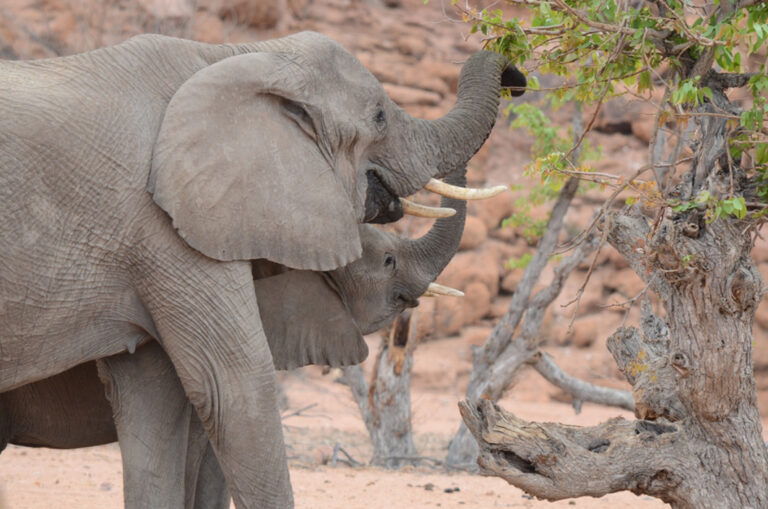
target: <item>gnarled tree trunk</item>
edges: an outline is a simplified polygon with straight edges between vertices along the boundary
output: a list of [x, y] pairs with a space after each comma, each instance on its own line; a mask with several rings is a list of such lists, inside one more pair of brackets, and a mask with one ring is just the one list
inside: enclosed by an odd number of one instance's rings
[[[754, 222], [730, 217], [711, 220], [705, 207], [679, 212], [666, 208], [653, 220], [634, 209], [609, 215], [604, 222], [609, 241], [659, 296], [665, 312], [664, 321], [645, 304], [641, 328], [621, 328], [609, 339], [609, 347], [622, 371], [633, 386], [637, 421], [618, 419], [590, 428], [524, 422], [487, 401], [461, 403], [463, 419], [481, 446], [479, 463], [486, 474], [498, 475], [535, 496], [552, 500], [586, 495], [597, 496], [621, 490], [658, 497], [677, 508], [768, 508], [768, 454], [762, 438], [752, 366], [753, 318], [762, 293], [761, 278], [749, 255]], [[722, 91], [735, 84], [732, 77], [709, 72], [701, 81], [713, 91], [713, 100], [698, 107], [700, 137], [691, 168], [679, 185], [666, 195], [686, 202], [706, 190], [714, 197], [745, 196], [749, 202], [754, 184], [728, 155], [725, 112], [738, 115]]]

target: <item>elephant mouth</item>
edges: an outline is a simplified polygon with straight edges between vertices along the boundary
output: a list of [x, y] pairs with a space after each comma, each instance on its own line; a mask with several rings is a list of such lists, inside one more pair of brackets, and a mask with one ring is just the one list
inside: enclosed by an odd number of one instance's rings
[[403, 217], [404, 213], [402, 205], [399, 197], [385, 182], [375, 169], [366, 171], [367, 185], [364, 222], [380, 224], [394, 222]]

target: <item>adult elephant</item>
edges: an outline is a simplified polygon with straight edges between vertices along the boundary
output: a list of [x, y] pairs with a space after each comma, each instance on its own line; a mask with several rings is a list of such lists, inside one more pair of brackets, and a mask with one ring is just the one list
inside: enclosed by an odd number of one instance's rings
[[[221, 471], [200, 423], [167, 356], [153, 340], [133, 352], [83, 364], [55, 376], [0, 394], [0, 450], [7, 444], [63, 448], [94, 446], [119, 440], [123, 459], [125, 507], [130, 508], [150, 507], [212, 509], [229, 507], [229, 497]], [[441, 206], [458, 211], [453, 217], [438, 219], [426, 235], [415, 241], [401, 238], [366, 224], [359, 227], [364, 252], [361, 258], [342, 268], [324, 273], [296, 270], [254, 280], [260, 313], [276, 369], [289, 369], [310, 364], [338, 366], [357, 364], [369, 353], [362, 336], [386, 325], [405, 308], [414, 307], [425, 292], [456, 294], [453, 290], [432, 283], [457, 251], [463, 230], [466, 207], [463, 202], [444, 198]], [[445, 178], [456, 184], [464, 184], [463, 171]], [[108, 399], [99, 374], [107, 385]], [[264, 273], [259, 263], [254, 266]]]
[[463, 70], [457, 105], [446, 117], [430, 123], [408, 117], [389, 100], [371, 74], [337, 44], [317, 34], [307, 33], [249, 45], [208, 45], [158, 36], [140, 36], [120, 45], [70, 57], [30, 62], [0, 62], [0, 392], [60, 373], [79, 364], [134, 349], [149, 335], [157, 339], [168, 355], [209, 436], [237, 507], [293, 507], [274, 386], [274, 370], [259, 314], [248, 260], [264, 259], [298, 269], [331, 270], [350, 263], [362, 255], [357, 223], [397, 216], [397, 197], [408, 195], [467, 160], [486, 138], [496, 116], [500, 76], [506, 63], [502, 57], [487, 52], [471, 58]]

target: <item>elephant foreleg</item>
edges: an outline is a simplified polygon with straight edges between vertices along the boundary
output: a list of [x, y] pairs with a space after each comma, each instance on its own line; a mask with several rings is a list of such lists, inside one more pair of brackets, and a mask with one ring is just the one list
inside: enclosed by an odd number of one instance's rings
[[[142, 298], [156, 326], [162, 346], [171, 360], [187, 396], [197, 411], [227, 481], [227, 486], [238, 508], [293, 508], [293, 503], [276, 394], [276, 379], [271, 356], [258, 312], [250, 266], [247, 262], [216, 262], [186, 249], [167, 260], [153, 260], [140, 281]], [[194, 256], [194, 260], [183, 259]]]

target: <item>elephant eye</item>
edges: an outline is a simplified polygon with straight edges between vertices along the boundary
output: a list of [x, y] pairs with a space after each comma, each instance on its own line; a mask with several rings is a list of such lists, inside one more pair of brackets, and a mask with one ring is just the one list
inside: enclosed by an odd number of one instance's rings
[[384, 263], [385, 267], [390, 267], [393, 269], [397, 268], [396, 267], [396, 260], [393, 254], [386, 254]]
[[386, 121], [386, 118], [385, 113], [383, 109], [379, 108], [376, 113], [375, 117], [374, 118], [375, 122], [379, 125], [383, 125]]

